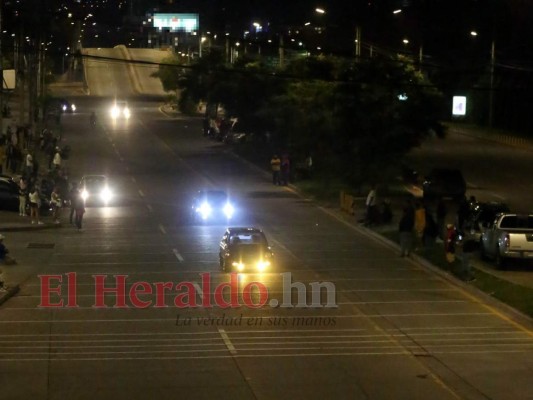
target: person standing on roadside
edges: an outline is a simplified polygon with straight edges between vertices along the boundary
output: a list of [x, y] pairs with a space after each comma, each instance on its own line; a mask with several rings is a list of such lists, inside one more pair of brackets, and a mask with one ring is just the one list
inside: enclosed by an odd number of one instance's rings
[[438, 202], [436, 211], [437, 221], [438, 237], [442, 240], [444, 240], [445, 234], [445, 222], [447, 214], [447, 210], [446, 205], [443, 198], [441, 197]]
[[19, 215], [22, 216], [26, 216], [26, 207], [28, 191], [27, 183], [24, 177], [21, 177], [20, 181], [19, 182]]
[[372, 184], [369, 192], [366, 199], [365, 204], [366, 208], [365, 225], [370, 225], [375, 222], [376, 218], [375, 219], [376, 209], [376, 200], [377, 196], [376, 185]]
[[25, 173], [26, 177], [30, 178], [32, 174], [33, 176], [34, 170], [34, 164], [33, 157], [30, 151], [29, 150], [27, 156], [26, 154], [25, 163]]
[[417, 202], [415, 213], [415, 225], [414, 227], [416, 236], [417, 246], [424, 246], [423, 236], [426, 225], [426, 211], [424, 206], [422, 202]]
[[38, 223], [37, 224], [41, 225], [44, 223], [40, 221], [39, 209], [41, 205], [41, 200], [39, 192], [36, 186], [30, 191], [29, 199], [30, 201], [31, 220], [32, 224]]
[[61, 206], [62, 201], [60, 197], [59, 190], [60, 189], [56, 186], [55, 186], [51, 194], [50, 203], [51, 201], [52, 210], [52, 214], [54, 221], [54, 223], [59, 224], [60, 222], [59, 217]]
[[53, 162], [54, 168], [55, 171], [59, 171], [61, 167], [62, 159], [60, 149], [61, 148], [57, 147], [55, 149], [55, 154], [53, 158]]
[[289, 185], [290, 179], [290, 160], [288, 154], [284, 154], [282, 157], [281, 162], [281, 184], [285, 186]]
[[280, 185], [280, 178], [281, 162], [280, 158], [276, 155], [273, 155], [273, 156], [270, 162], [271, 166], [273, 180], [273, 184], [276, 185]]
[[4, 143], [0, 143], [0, 174], [4, 173], [3, 172], [3, 166], [6, 159], [6, 147]]
[[409, 256], [412, 250], [414, 222], [415, 224], [414, 210], [410, 204], [403, 207], [403, 214], [400, 220], [399, 226], [399, 230], [401, 253], [401, 257]]

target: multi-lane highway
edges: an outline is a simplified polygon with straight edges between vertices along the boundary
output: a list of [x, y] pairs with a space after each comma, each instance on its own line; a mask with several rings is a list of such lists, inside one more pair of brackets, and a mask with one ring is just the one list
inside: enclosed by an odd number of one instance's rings
[[[134, 116], [127, 122], [109, 120], [105, 101], [90, 99], [77, 101], [79, 113], [63, 117], [65, 140], [73, 149], [68, 168], [72, 181], [84, 174], [108, 174], [119, 196], [112, 207], [88, 208], [82, 233], [67, 225], [58, 230], [9, 234], [25, 277], [20, 293], [0, 308], [0, 382], [3, 399], [52, 399], [193, 398], [264, 399], [326, 398], [367, 399], [513, 399], [533, 397], [531, 381], [533, 337], [530, 324], [514, 316], [399, 254], [395, 249], [368, 236], [330, 211], [303, 199], [289, 189], [272, 186], [268, 178], [226, 152], [221, 145], [202, 138], [200, 120], [186, 117], [169, 118], [160, 112], [156, 103], [129, 102]], [[227, 224], [192, 224], [186, 216], [193, 191], [203, 188], [220, 188], [230, 193], [237, 206], [236, 224], [262, 227], [274, 248], [276, 264], [264, 274], [244, 274], [238, 279], [238, 308], [202, 307], [201, 300], [214, 295], [217, 284], [231, 281], [218, 267], [218, 243]], [[96, 307], [95, 275], [103, 275], [109, 288], [119, 279], [126, 279], [126, 289], [154, 293], [126, 296], [126, 307], [115, 307], [118, 298], [112, 293], [106, 295], [107, 308]], [[63, 278], [62, 295], [50, 294], [51, 302], [62, 300], [78, 307], [42, 307], [40, 275], [59, 275]], [[311, 307], [311, 286], [315, 281], [335, 290], [334, 307]], [[300, 307], [273, 307], [272, 299], [283, 303], [284, 281], [308, 292]], [[244, 287], [253, 282], [268, 289], [268, 302], [260, 308], [249, 307], [262, 299], [256, 292], [247, 300]], [[192, 307], [193, 298], [180, 297], [189, 306], [178, 309], [174, 303], [179, 282], [191, 282], [187, 288], [200, 305]], [[76, 293], [67, 291], [67, 273], [76, 273]], [[89, 111], [95, 109], [100, 118], [96, 130], [89, 126]], [[169, 282], [173, 283], [159, 298], [156, 290]], [[211, 278], [211, 288], [201, 284], [202, 274]], [[148, 308], [134, 308], [136, 300], [144, 301]], [[324, 291], [318, 305], [325, 306], [328, 300]], [[297, 289], [292, 290], [292, 303], [298, 303]], [[36, 248], [35, 244], [49, 244], [48, 248]]]

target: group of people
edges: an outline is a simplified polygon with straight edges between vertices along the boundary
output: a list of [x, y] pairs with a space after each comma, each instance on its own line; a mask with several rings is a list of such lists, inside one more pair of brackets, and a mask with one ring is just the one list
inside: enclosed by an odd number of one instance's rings
[[281, 185], [285, 186], [289, 184], [290, 180], [290, 160], [288, 154], [282, 154], [281, 160], [275, 153], [270, 162], [271, 166], [273, 183], [275, 185]]
[[4, 173], [4, 165], [6, 172], [17, 173], [21, 168], [25, 168], [24, 150], [29, 149], [31, 144], [33, 141], [33, 132], [31, 126], [21, 126], [16, 128], [16, 130], [12, 130], [11, 126], [7, 126], [6, 132], [1, 134], [0, 135], [0, 174]]

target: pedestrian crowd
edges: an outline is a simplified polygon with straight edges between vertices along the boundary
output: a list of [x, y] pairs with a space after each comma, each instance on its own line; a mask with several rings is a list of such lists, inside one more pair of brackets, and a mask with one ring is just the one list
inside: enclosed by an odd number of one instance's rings
[[454, 223], [446, 223], [448, 212], [444, 199], [439, 199], [435, 209], [431, 209], [421, 200], [408, 202], [404, 205], [398, 227], [401, 257], [408, 257], [415, 250], [431, 247], [437, 242], [443, 244], [445, 260], [452, 266], [459, 254], [461, 265], [460, 277], [468, 281], [474, 280], [470, 263], [471, 255], [476, 249], [477, 244], [470, 238], [466, 237], [464, 232], [467, 217], [476, 203], [475, 197], [471, 197], [469, 201], [465, 199], [461, 200], [458, 207]]
[[[24, 217], [29, 216], [32, 224], [42, 225], [41, 215], [43, 211], [50, 211], [54, 223], [60, 224], [61, 210], [65, 205], [70, 205], [77, 217], [73, 219], [71, 212], [70, 224], [76, 224], [77, 229], [81, 230], [84, 210], [83, 201], [79, 192], [70, 190], [67, 167], [64, 162], [70, 157], [70, 150], [69, 146], [60, 147], [61, 135], [47, 128], [43, 128], [38, 137], [34, 133], [33, 127], [29, 125], [12, 130], [10, 125], [0, 137], [0, 175], [6, 172], [21, 176], [18, 180], [19, 193], [19, 216]], [[43, 160], [46, 165], [42, 166], [39, 160]]]

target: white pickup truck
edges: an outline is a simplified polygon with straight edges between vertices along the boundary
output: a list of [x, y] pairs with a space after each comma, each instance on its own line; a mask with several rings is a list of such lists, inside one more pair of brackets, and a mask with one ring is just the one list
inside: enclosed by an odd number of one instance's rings
[[527, 215], [520, 215], [508, 213], [498, 214], [493, 224], [484, 231], [481, 237], [481, 254], [483, 258], [489, 258], [494, 259], [496, 264], [499, 268], [503, 268], [507, 259], [533, 259], [533, 214]]

